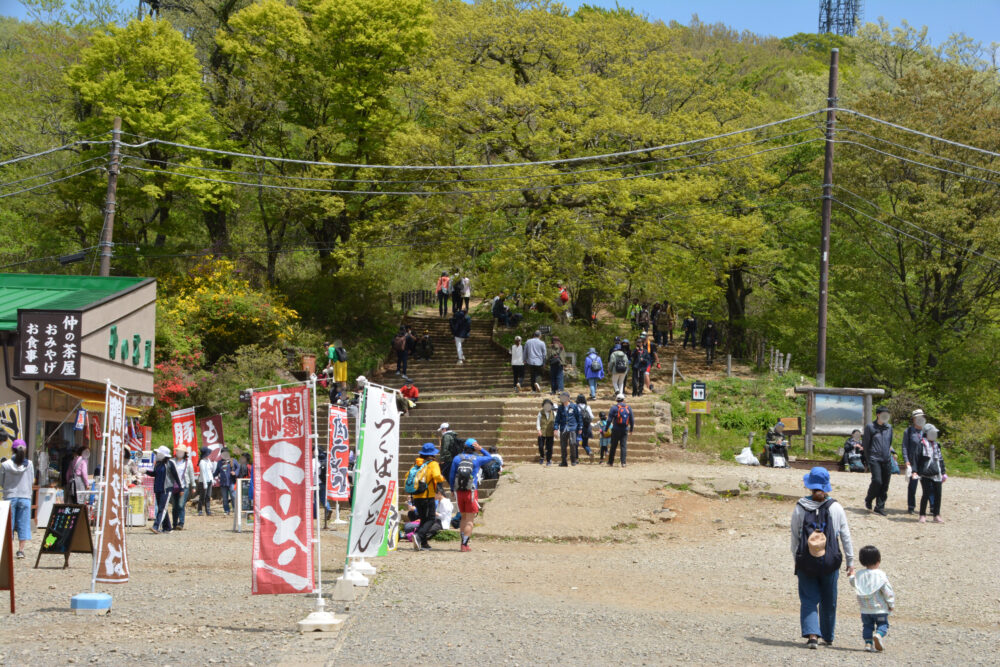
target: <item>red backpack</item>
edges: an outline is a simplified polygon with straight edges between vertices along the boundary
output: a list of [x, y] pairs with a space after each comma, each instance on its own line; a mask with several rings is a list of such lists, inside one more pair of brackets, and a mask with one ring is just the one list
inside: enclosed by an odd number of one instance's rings
[[559, 292], [559, 297], [562, 303], [566, 304], [569, 300], [569, 296], [568, 292], [566, 288], [564, 288]]

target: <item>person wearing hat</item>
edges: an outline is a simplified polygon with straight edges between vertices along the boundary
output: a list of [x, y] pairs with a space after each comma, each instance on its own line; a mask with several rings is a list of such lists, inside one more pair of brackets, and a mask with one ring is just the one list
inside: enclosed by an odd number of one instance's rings
[[926, 414], [919, 408], [912, 411], [910, 416], [911, 422], [904, 433], [901, 447], [908, 481], [907, 498], [907, 510], [909, 514], [913, 514], [916, 507], [916, 491], [919, 484], [919, 476], [915, 479], [913, 475], [916, 469], [917, 460], [920, 454], [924, 437], [923, 430], [926, 424]]
[[12, 457], [0, 464], [0, 483], [4, 500], [10, 501], [10, 510], [14, 532], [18, 534], [18, 547], [15, 558], [21, 559], [25, 557], [24, 550], [31, 537], [31, 509], [32, 489], [35, 479], [33, 463], [27, 458], [27, 445], [23, 439], [18, 438], [12, 442]]
[[436, 459], [439, 449], [429, 442], [423, 444], [418, 456], [424, 460], [425, 468], [421, 478], [426, 484], [424, 491], [413, 494], [413, 500], [420, 526], [414, 535], [413, 540], [414, 550], [431, 549], [428, 541], [435, 522], [436, 511], [435, 498], [438, 485], [446, 480], [441, 471], [440, 465]]
[[611, 437], [608, 456], [608, 465], [613, 467], [616, 449], [620, 446], [620, 463], [622, 468], [626, 467], [626, 455], [628, 435], [634, 430], [634, 417], [631, 408], [626, 404], [624, 393], [619, 393], [616, 398], [616, 405], [609, 410], [607, 417], [607, 422], [611, 427]]
[[536, 418], [537, 441], [539, 456], [539, 464], [544, 465], [551, 466], [551, 462], [553, 450], [555, 427], [555, 421], [554, 406], [550, 398], [544, 398], [541, 408]]
[[536, 330], [531, 338], [524, 344], [525, 352], [525, 361], [530, 373], [530, 384], [534, 392], [540, 392], [540, 387], [537, 380], [541, 374], [542, 367], [545, 361], [547, 353], [547, 348], [545, 343], [541, 338], [541, 330]]
[[628, 339], [621, 342], [616, 342], [609, 356], [607, 367], [611, 373], [611, 381], [614, 394], [616, 395], [624, 392], [625, 379], [629, 366], [629, 357], [622, 347], [628, 345]]
[[560, 432], [561, 456], [560, 467], [567, 467], [567, 451], [569, 449], [570, 461], [573, 466], [578, 465], [578, 449], [579, 439], [582, 434], [583, 422], [583, 417], [579, 406], [571, 401], [569, 392], [563, 390], [560, 396], [561, 404], [557, 410], [554, 422], [555, 429]]
[[419, 399], [419, 390], [413, 383], [411, 379], [407, 378], [404, 382], [404, 384], [400, 391], [403, 397], [409, 402], [407, 406], [409, 408], [415, 407]]
[[512, 374], [513, 374], [513, 384], [515, 392], [519, 392], [521, 388], [521, 383], [524, 377], [525, 363], [525, 349], [522, 343], [522, 339], [520, 335], [514, 337], [514, 341], [510, 349]]
[[791, 550], [795, 559], [795, 573], [798, 579], [801, 636], [807, 639], [807, 648], [817, 649], [819, 637], [828, 646], [833, 644], [836, 618], [837, 587], [840, 563], [845, 562], [848, 576], [854, 576], [854, 551], [845, 511], [837, 501], [829, 497], [831, 490], [829, 471], [822, 467], [814, 467], [803, 477], [804, 487], [811, 492], [796, 503], [791, 519]]
[[922, 488], [919, 522], [925, 524], [928, 501], [931, 506], [931, 511], [934, 523], [943, 523], [940, 513], [942, 490], [942, 485], [947, 479], [946, 469], [938, 439], [938, 429], [932, 424], [925, 424], [923, 431], [923, 437], [920, 449], [915, 460], [916, 467], [911, 474], [911, 480], [918, 480]]
[[882, 516], [886, 516], [885, 507], [891, 476], [891, 464], [893, 456], [892, 446], [893, 430], [889, 420], [890, 414], [888, 408], [879, 405], [876, 410], [876, 419], [872, 422], [865, 425], [862, 441], [865, 459], [868, 463], [871, 476], [871, 482], [865, 500], [866, 509], [872, 510], [874, 501], [874, 512]]
[[482, 448], [474, 438], [469, 438], [464, 442], [463, 452], [453, 460], [449, 473], [448, 483], [455, 492], [460, 514], [461, 552], [467, 552], [472, 551], [469, 543], [475, 519], [480, 509], [478, 498], [478, 480], [481, 467], [493, 459], [492, 455], [484, 452]]
[[179, 490], [171, 494], [172, 516], [174, 530], [183, 530], [185, 519], [186, 504], [190, 494], [190, 490], [195, 486], [195, 478], [192, 464], [189, 458], [188, 448], [183, 445], [176, 447], [174, 457], [167, 462], [173, 467], [180, 486]]
[[462, 443], [457, 433], [453, 430], [446, 421], [439, 426], [438, 430], [440, 454], [440, 464], [443, 472], [450, 470], [451, 462], [462, 450]]
[[782, 459], [782, 463], [781, 467], [788, 467], [787, 442], [784, 435], [785, 424], [779, 420], [774, 427], [768, 430], [765, 439], [765, 449], [760, 461], [762, 465], [775, 467], [775, 454], [779, 455]]
[[154, 478], [155, 515], [153, 524], [149, 529], [154, 533], [164, 533], [173, 530], [167, 509], [172, 495], [180, 489], [180, 481], [176, 475], [176, 470], [168, 459], [170, 452], [167, 447], [161, 446], [155, 450], [155, 462], [152, 470], [146, 470], [145, 474]]

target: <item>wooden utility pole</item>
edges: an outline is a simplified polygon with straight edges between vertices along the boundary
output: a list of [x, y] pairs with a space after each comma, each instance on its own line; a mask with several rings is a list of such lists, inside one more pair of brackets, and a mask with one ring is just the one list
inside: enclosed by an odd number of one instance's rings
[[829, 259], [833, 190], [834, 138], [835, 134], [839, 60], [839, 50], [835, 48], [831, 50], [827, 106], [826, 136], [824, 164], [821, 232], [818, 322], [818, 340], [816, 385], [820, 387], [825, 387], [827, 347], [827, 319], [829, 276]]
[[110, 272], [113, 242], [112, 244], [116, 203], [116, 193], [120, 162], [121, 117], [114, 117], [110, 157], [108, 168], [108, 183], [100, 247], [100, 276], [109, 276]]

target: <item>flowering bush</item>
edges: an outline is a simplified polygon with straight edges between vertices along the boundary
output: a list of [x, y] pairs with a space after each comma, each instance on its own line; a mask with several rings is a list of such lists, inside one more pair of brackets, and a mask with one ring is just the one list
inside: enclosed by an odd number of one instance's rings
[[154, 395], [158, 406], [172, 410], [176, 409], [189, 398], [191, 390], [197, 386], [197, 382], [190, 370], [199, 368], [201, 361], [201, 353], [195, 353], [190, 355], [177, 355], [165, 361], [160, 362], [155, 365]]
[[166, 284], [166, 296], [160, 299], [158, 313], [158, 344], [161, 361], [179, 355], [188, 355], [200, 350], [204, 352], [204, 361], [211, 363], [245, 345], [284, 345], [292, 337], [292, 323], [298, 319], [298, 314], [285, 305], [282, 298], [270, 292], [253, 288], [239, 273], [234, 263], [224, 259], [207, 260], [181, 279]]

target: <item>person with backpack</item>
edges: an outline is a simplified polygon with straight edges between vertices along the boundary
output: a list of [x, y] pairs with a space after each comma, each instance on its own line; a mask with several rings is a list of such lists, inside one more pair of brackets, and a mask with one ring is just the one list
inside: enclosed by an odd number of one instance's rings
[[396, 355], [396, 375], [406, 376], [407, 372], [408, 353], [409, 345], [408, 337], [409, 335], [404, 326], [400, 326], [398, 331], [392, 342], [392, 348]]
[[342, 383], [346, 386], [348, 379], [348, 353], [340, 339], [336, 339], [328, 349], [328, 361], [333, 367], [333, 382], [338, 384]]
[[625, 379], [630, 365], [628, 355], [624, 352], [623, 345], [628, 345], [628, 339], [615, 346], [609, 357], [608, 366], [611, 370], [611, 380], [614, 394], [616, 395], [624, 392]]
[[449, 283], [451, 290], [452, 308], [453, 312], [462, 309], [462, 301], [461, 280], [458, 269], [452, 273]]
[[890, 416], [889, 410], [883, 406], [878, 406], [876, 410], [876, 419], [864, 427], [862, 442], [865, 459], [868, 463], [871, 476], [871, 482], [865, 500], [866, 509], [873, 510], [872, 504], [874, 500], [874, 512], [882, 516], [886, 516], [885, 507], [891, 476], [893, 453], [892, 445], [893, 429], [889, 422]]
[[440, 440], [440, 461], [442, 471], [449, 471], [452, 460], [463, 450], [459, 436], [455, 431], [451, 430], [449, 423], [446, 422], [439, 425], [438, 432]]
[[909, 514], [914, 514], [916, 506], [916, 492], [919, 481], [919, 474], [916, 478], [912, 473], [916, 472], [917, 460], [922, 449], [922, 442], [924, 438], [923, 430], [926, 425], [926, 416], [922, 409], [917, 408], [911, 414], [911, 423], [905, 431], [901, 445], [908, 483], [907, 494], [907, 510]]
[[630, 360], [631, 374], [631, 395], [634, 397], [641, 396], [643, 392], [644, 382], [645, 357], [641, 347], [637, 342], [637, 347], [632, 351]]
[[916, 470], [912, 473], [912, 477], [918, 477], [922, 490], [920, 502], [919, 523], [925, 523], [929, 500], [934, 523], [943, 523], [940, 512], [943, 483], [947, 480], [946, 468], [938, 441], [938, 430], [932, 423], [924, 426], [921, 447], [916, 460], [917, 466]]
[[417, 342], [417, 359], [431, 360], [434, 352], [434, 343], [429, 331], [425, 330], [423, 334]]
[[654, 363], [658, 369], [660, 366], [657, 353], [657, 346], [653, 340], [648, 335], [644, 330], [640, 335], [638, 345], [642, 355], [643, 369], [643, 374], [642, 381], [646, 389], [652, 393], [654, 388], [651, 382], [651, 371]]
[[561, 462], [558, 467], [568, 467], [567, 455], [568, 449], [570, 462], [575, 467], [578, 463], [578, 444], [583, 428], [583, 418], [579, 407], [571, 402], [569, 393], [563, 390], [560, 396], [561, 404], [557, 410], [554, 425], [560, 434], [561, 454]]
[[455, 311], [450, 321], [450, 327], [454, 338], [457, 351], [458, 360], [458, 364], [463, 364], [466, 359], [463, 352], [463, 343], [471, 334], [471, 319], [465, 311], [460, 309]]
[[442, 271], [440, 276], [437, 281], [435, 289], [438, 298], [439, 314], [441, 318], [447, 317], [448, 313], [448, 304], [450, 293], [450, 280], [447, 271]]
[[608, 465], [613, 467], [616, 449], [620, 446], [620, 463], [622, 468], [626, 467], [627, 440], [629, 435], [634, 431], [634, 417], [631, 409], [625, 402], [625, 396], [622, 392], [616, 396], [616, 405], [609, 410], [606, 421], [611, 425], [610, 434], [610, 441], [608, 457]]
[[600, 443], [600, 458], [598, 463], [603, 463], [610, 443], [611, 427], [609, 420], [604, 412], [599, 412]]
[[697, 322], [692, 312], [691, 314], [682, 321], [682, 330], [684, 334], [682, 349], [686, 349], [689, 342], [692, 344], [692, 348], [696, 348], [698, 343], [697, 334]]
[[718, 331], [713, 321], [709, 321], [703, 329], [701, 337], [701, 342], [706, 354], [706, 363], [710, 366], [714, 363], [715, 349], [719, 342], [719, 338]]
[[521, 336], [515, 336], [514, 341], [510, 349], [511, 361], [511, 365], [513, 376], [513, 383], [515, 392], [520, 392], [522, 382], [524, 377], [525, 361], [525, 349], [523, 345]]
[[561, 341], [558, 336], [553, 336], [551, 349], [549, 351], [549, 358], [550, 382], [551, 394], [554, 395], [564, 390], [564, 375], [565, 349]]
[[536, 427], [538, 435], [538, 440], [539, 464], [550, 466], [553, 452], [555, 425], [554, 405], [550, 399], [546, 398], [542, 401], [542, 406], [536, 418]]
[[820, 637], [826, 646], [833, 645], [836, 619], [837, 591], [840, 564], [845, 561], [848, 576], [854, 576], [854, 551], [845, 511], [837, 501], [829, 497], [831, 489], [829, 472], [825, 468], [817, 466], [803, 477], [804, 487], [811, 492], [796, 503], [790, 522], [791, 548], [794, 557], [800, 603], [800, 622], [801, 636], [807, 639], [807, 648], [816, 649]]
[[464, 443], [463, 452], [453, 460], [448, 480], [451, 487], [455, 492], [460, 515], [461, 546], [460, 551], [465, 552], [470, 552], [472, 548], [469, 544], [475, 519], [480, 510], [478, 495], [478, 480], [480, 469], [494, 459], [491, 454], [483, 453], [482, 448], [475, 439], [469, 438]]
[[430, 442], [424, 443], [417, 455], [424, 460], [420, 465], [414, 465], [410, 470], [407, 476], [404, 488], [405, 492], [411, 495], [421, 524], [413, 538], [414, 549], [418, 551], [431, 548], [428, 541], [435, 524], [436, 512], [435, 496], [439, 484], [445, 481], [439, 463], [434, 459], [440, 451]]
[[534, 392], [540, 392], [540, 387], [538, 383], [538, 379], [541, 374], [542, 367], [545, 362], [547, 354], [547, 348], [545, 343], [541, 338], [541, 330], [536, 330], [531, 338], [525, 344], [525, 361], [530, 373], [530, 384]]
[[580, 440], [580, 444], [589, 457], [590, 464], [594, 462], [594, 455], [589, 445], [589, 441], [592, 436], [592, 426], [595, 420], [592, 410], [583, 394], [578, 394], [576, 401], [577, 406], [580, 411], [582, 419], [582, 428]]
[[604, 370], [603, 363], [595, 348], [591, 347], [584, 361], [585, 374], [590, 390], [590, 400], [596, 399], [597, 385], [598, 381], [604, 378]]

